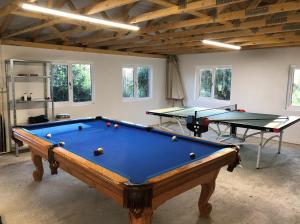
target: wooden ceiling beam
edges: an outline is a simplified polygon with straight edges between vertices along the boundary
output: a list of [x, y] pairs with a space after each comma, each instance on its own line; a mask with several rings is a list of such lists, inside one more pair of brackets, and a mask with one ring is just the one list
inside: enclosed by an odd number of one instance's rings
[[59, 20], [53, 20], [49, 22], [36, 25], [32, 25], [26, 28], [21, 29], [10, 34], [6, 34], [6, 35], [4, 34], [2, 38], [6, 39], [16, 36], [26, 33], [31, 32], [44, 28], [48, 27], [55, 24], [59, 23]]
[[[167, 8], [177, 6], [178, 8], [178, 5], [174, 3], [163, 0], [146, 0], [153, 3], [164, 7], [169, 7]], [[194, 10], [188, 12], [187, 13], [192, 15], [196, 17], [203, 17], [208, 16], [204, 14]]]
[[72, 1], [73, 0], [68, 0], [67, 3], [68, 7], [72, 10], [71, 11], [77, 12], [77, 9]]
[[20, 46], [37, 48], [48, 49], [62, 50], [78, 52], [90, 53], [107, 54], [114, 55], [135, 56], [140, 57], [161, 58], [166, 58], [166, 56], [165, 55], [155, 54], [149, 54], [139, 53], [120, 51], [116, 51], [88, 48], [80, 47], [68, 46], [51, 44], [37, 43], [25, 41], [8, 40], [7, 38], [7, 40], [3, 40], [1, 41], [3, 45], [7, 45]]
[[52, 8], [53, 6], [53, 0], [47, 0], [47, 7]]
[[69, 40], [64, 34], [63, 36], [63, 32], [59, 31], [55, 26], [50, 26], [49, 28], [61, 39], [66, 42], [70, 41]]
[[[277, 41], [282, 38], [290, 40], [295, 40], [298, 38], [299, 42], [300, 40], [300, 35], [297, 35], [297, 33], [293, 31], [294, 32], [285, 32], [272, 35], [264, 35], [266, 34], [253, 36], [253, 35], [237, 38], [230, 38], [226, 37], [222, 38], [222, 42], [231, 44], [249, 41], [256, 42], [263, 40], [272, 41]], [[199, 40], [201, 39], [192, 40], [188, 42], [186, 41], [181, 43], [177, 43], [175, 47], [174, 46], [174, 44], [168, 44], [159, 46], [137, 47], [131, 49], [131, 51], [146, 51], [144, 52], [151, 51], [158, 51], [168, 49], [174, 49], [174, 48], [179, 47], [179, 48], [183, 47], [190, 48], [188, 47], [201, 46], [206, 46]]]
[[295, 1], [284, 3], [268, 5], [268, 6], [259, 7], [254, 11], [250, 11], [246, 9], [227, 13], [219, 14], [217, 18], [204, 19], [200, 18], [185, 20], [180, 22], [174, 23], [170, 23], [158, 25], [144, 28], [145, 29], [140, 30], [140, 33], [147, 33], [154, 32], [162, 30], [170, 30], [175, 29], [192, 26], [214, 23], [221, 23], [227, 21], [239, 19], [246, 19], [248, 18], [272, 14], [282, 12], [296, 11], [300, 9], [300, 5], [298, 1]]
[[261, 2], [261, 0], [252, 0], [254, 1], [250, 1], [250, 3], [247, 8], [248, 9], [253, 9], [258, 7]]
[[15, 0], [13, 1], [0, 9], [0, 17], [5, 16], [6, 16], [18, 8], [21, 1], [22, 0]]
[[[212, 48], [214, 47], [209, 48], [205, 48], [202, 46], [196, 46], [188, 48], [184, 47], [172, 49], [161, 49], [155, 52], [166, 55], [173, 54], [179, 55], [180, 54], [189, 54], [200, 53], [219, 52], [231, 52], [234, 50], [231, 50], [223, 48]], [[243, 50], [252, 49], [256, 49], [265, 48], [259, 46], [263, 46], [275, 47], [282, 46], [298, 46], [300, 45], [300, 41], [285, 41], [269, 42], [263, 41], [258, 44], [248, 43], [247, 45], [243, 46]], [[150, 53], [153, 51], [144, 51], [144, 53]]]
[[[77, 26], [77, 27], [73, 29], [60, 32], [63, 35], [67, 37], [67, 36], [78, 33], [86, 31], [89, 31], [89, 29], [84, 29], [83, 27], [79, 26]], [[39, 37], [34, 38], [34, 41], [39, 42], [43, 42], [55, 39], [57, 38], [57, 35], [55, 34], [46, 34], [48, 35], [44, 35]]]
[[[79, 31], [83, 31], [84, 30], [80, 27], [76, 27], [72, 32], [72, 30], [68, 31], [60, 31], [56, 32], [53, 34], [46, 35], [43, 37], [35, 38], [35, 41], [39, 41], [43, 42], [62, 37], [66, 38], [68, 35], [76, 33]], [[69, 5], [70, 9], [74, 11], [78, 11], [71, 0], [66, 1], [62, 0], [58, 1], [60, 2], [56, 2], [56, 6], [67, 3]], [[105, 28], [101, 26], [100, 27], [102, 28], [99, 28], [99, 26], [83, 23], [85, 24], [80, 24], [86, 26], [86, 30], [89, 31], [93, 31]], [[107, 14], [103, 11], [101, 13], [103, 17], [105, 17], [107, 20], [108, 18]], [[119, 31], [119, 30], [114, 28], [106, 27], [107, 29], [115, 31]], [[133, 6], [133, 5], [130, 7], [128, 7], [128, 10], [126, 14], [128, 14], [128, 12]], [[48, 22], [48, 25], [51, 26], [53, 25], [50, 20], [50, 22]], [[74, 25], [78, 25], [78, 22], [74, 21], [73, 24]], [[45, 27], [47, 27], [47, 23], [46, 21]], [[68, 20], [66, 20], [66, 23], [68, 23]], [[54, 2], [50, 3], [53, 4], [53, 3]], [[61, 33], [61, 35], [58, 34]]]
[[216, 3], [216, 0], [200, 0], [202, 1], [198, 1], [189, 3], [188, 2], [186, 7], [182, 9], [176, 5], [177, 6], [172, 6], [167, 8], [149, 12], [140, 15], [130, 20], [130, 23], [138, 23], [146, 21], [168, 16], [177, 14], [186, 13], [196, 10], [200, 10], [222, 6], [233, 4], [241, 2], [245, 2], [247, 0], [233, 0], [225, 3], [219, 4]]
[[[242, 44], [241, 45], [243, 50], [251, 48], [256, 49], [260, 45], [267, 45], [267, 44], [274, 47], [279, 44], [293, 43], [297, 43], [300, 44], [300, 41], [297, 35], [293, 36], [287, 34], [286, 39], [279, 39], [281, 38], [275, 39], [262, 39], [258, 40], [254, 38], [253, 40], [249, 39], [249, 41]], [[191, 52], [195, 50], [199, 50], [200, 49], [205, 51], [203, 52], [209, 52], [211, 48], [219, 52], [221, 51], [225, 51], [225, 49], [226, 48], [220, 48], [211, 46], [207, 46], [199, 44], [200, 43], [195, 43], [195, 45], [192, 45], [188, 47], [184, 46], [179, 46], [175, 48], [161, 49], [155, 50], [157, 54], [158, 53], [165, 54], [172, 53], [176, 53], [178, 54], [183, 52], [183, 51], [187, 52]], [[144, 49], [144, 52], [151, 52], [153, 51], [149, 50]], [[233, 51], [231, 50], [226, 50], [227, 51]]]
[[13, 18], [13, 15], [9, 15], [11, 14], [8, 15], [5, 17], [0, 25], [0, 34], [1, 36], [4, 31], [5, 33], [5, 31], [11, 22]]
[[[266, 41], [272, 41], [284, 38], [284, 39], [289, 38], [290, 41], [297, 39], [300, 41], [300, 35], [296, 35], [298, 34], [294, 32], [282, 32], [284, 33], [280, 33], [269, 35], [258, 35], [254, 36], [246, 37], [230, 38], [229, 40], [225, 41], [225, 43], [229, 43], [231, 44], [243, 42], [255, 41], [258, 42], [263, 40]], [[243, 46], [243, 44], [240, 45]]]
[[[205, 34], [209, 34], [233, 31], [247, 30], [252, 29], [255, 31], [259, 31], [259, 27], [267, 27], [277, 25], [283, 25], [289, 23], [300, 23], [300, 13], [298, 14], [293, 14], [287, 15], [286, 19], [279, 21], [275, 23], [270, 23], [265, 19], [255, 20], [247, 22], [243, 22], [239, 25], [229, 24], [198, 29], [179, 32], [173, 32], [154, 35], [148, 36], [144, 36], [143, 40], [144, 39], [151, 41], [165, 41], [176, 38], [184, 38], [190, 36], [197, 36]], [[124, 45], [128, 46], [128, 43], [140, 41], [140, 37], [134, 37], [129, 39], [112, 41], [106, 43], [102, 43], [102, 46]], [[282, 27], [286, 29], [288, 28]]]
[[[181, 55], [186, 54], [194, 54], [207, 53], [211, 53], [230, 52], [230, 50], [222, 49], [204, 49], [200, 47], [199, 48], [189, 49], [181, 49], [174, 51], [168, 51], [162, 52], [160, 53], [167, 54]], [[268, 44], [264, 44], [253, 46], [255, 45], [245, 47], [244, 50], [262, 49], [267, 48], [289, 47], [300, 46], [300, 42], [283, 42], [285, 43]]]
[[194, 36], [179, 38], [177, 38], [169, 40], [156, 42], [150, 41], [145, 42], [141, 43], [132, 43], [121, 45], [116, 45], [108, 48], [112, 50], [129, 49], [137, 47], [147, 47], [156, 46], [173, 45], [190, 42], [193, 41], [200, 41], [203, 39], [209, 39], [216, 40], [228, 38], [236, 38], [243, 37], [256, 36], [268, 34], [272, 34], [283, 33], [293, 31], [299, 31], [300, 29], [300, 23], [299, 26], [294, 28], [294, 30], [292, 26], [290, 29], [285, 29], [283, 25], [279, 25], [270, 27], [263, 27], [256, 31], [250, 30], [243, 30], [227, 32], [222, 32], [210, 34], [205, 34]]
[[79, 25], [87, 27], [93, 27], [94, 30], [99, 29], [106, 29], [115, 31], [119, 29], [115, 28], [109, 27], [108, 26], [94, 25], [91, 24], [86, 22], [78, 21], [73, 20], [64, 18], [60, 19], [58, 19], [52, 16], [45, 16], [41, 14], [16, 11], [11, 13], [20, 16], [35, 18], [46, 20], [48, 21], [46, 23], [31, 26], [27, 28], [18, 30], [12, 33], [7, 34], [2, 38], [11, 38], [11, 37], [30, 32], [51, 26], [55, 24], [64, 23], [70, 24], [78, 26]]
[[115, 8], [119, 7], [139, 1], [137, 0], [104, 0], [106, 1], [99, 2], [92, 4], [89, 6], [83, 9], [82, 12], [83, 14], [90, 15], [104, 11]]
[[158, 35], [152, 36], [150, 38], [154, 40], [165, 39], [183, 37], [187, 36], [198, 35], [206, 33], [208, 33], [225, 32], [235, 30], [255, 29], [259, 29], [259, 27], [263, 27], [290, 23], [299, 23], [300, 21], [300, 13], [296, 13], [298, 14], [293, 14], [287, 15], [286, 19], [272, 23], [269, 23], [266, 18], [250, 21], [242, 22], [239, 24], [230, 24], [215, 26], [204, 28], [181, 32], [163, 33]]
[[66, 4], [67, 0], [57, 0], [54, 5], [53, 7], [56, 8], [60, 9], [62, 7]]

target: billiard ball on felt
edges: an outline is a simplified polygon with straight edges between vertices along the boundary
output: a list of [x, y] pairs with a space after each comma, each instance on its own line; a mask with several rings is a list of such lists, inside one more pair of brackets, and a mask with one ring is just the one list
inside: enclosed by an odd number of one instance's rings
[[98, 149], [94, 151], [94, 155], [97, 156], [103, 154], [104, 152], [103, 148], [99, 147]]
[[106, 122], [106, 126], [109, 127], [111, 126], [111, 123], [110, 122]]
[[120, 125], [116, 124], [115, 123], [114, 128], [118, 128], [119, 126]]
[[60, 143], [59, 141], [59, 146], [64, 146], [65, 144], [65, 142], [61, 141]]
[[172, 141], [176, 141], [177, 139], [176, 135], [175, 137], [174, 135], [172, 138]]
[[190, 159], [195, 159], [196, 158], [196, 154], [192, 152], [189, 154]]
[[51, 138], [52, 136], [53, 135], [49, 133], [47, 134], [46, 135], [47, 138]]
[[78, 126], [78, 130], [82, 130], [83, 129], [82, 126]]

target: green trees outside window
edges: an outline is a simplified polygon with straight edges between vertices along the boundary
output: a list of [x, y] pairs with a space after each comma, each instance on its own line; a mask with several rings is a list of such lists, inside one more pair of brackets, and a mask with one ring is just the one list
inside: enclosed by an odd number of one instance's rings
[[138, 82], [138, 97], [142, 98], [149, 97], [149, 74], [150, 72], [148, 67], [139, 67], [137, 68]]
[[219, 68], [217, 67], [211, 67], [207, 68], [200, 68], [197, 74], [199, 74], [199, 80], [197, 85], [199, 89], [198, 91], [199, 95], [197, 96], [202, 97], [212, 98], [220, 100], [230, 100], [231, 90], [231, 85], [232, 69], [228, 67]]
[[134, 79], [133, 68], [123, 68], [123, 81], [122, 79], [123, 87], [123, 97], [133, 97], [134, 95]]
[[69, 101], [68, 82], [68, 66], [66, 65], [57, 64], [51, 66], [51, 73], [53, 76], [53, 96], [54, 102], [56, 102]]
[[122, 72], [122, 96], [125, 98], [145, 98], [150, 96], [150, 68], [147, 66], [131, 66], [133, 67], [127, 66], [129, 67], [123, 67]]
[[87, 64], [53, 64], [51, 67], [51, 73], [53, 77], [53, 88], [54, 102], [61, 102], [68, 101], [71, 99], [75, 102], [86, 102], [92, 100], [92, 90], [91, 69], [91, 65]]
[[295, 69], [294, 72], [292, 91], [292, 105], [295, 106], [300, 106], [300, 69]]
[[214, 94], [216, 99], [225, 100], [230, 100], [231, 84], [231, 69], [227, 68], [218, 68], [216, 69], [215, 80], [215, 87]]
[[213, 83], [212, 82], [212, 76], [213, 78], [212, 70], [207, 70], [205, 69], [200, 71], [200, 94], [198, 94], [202, 97], [211, 97], [212, 87]]
[[91, 101], [92, 99], [92, 83], [91, 76], [90, 65], [86, 64], [74, 64], [72, 65], [73, 83], [73, 101], [76, 102], [82, 102]]

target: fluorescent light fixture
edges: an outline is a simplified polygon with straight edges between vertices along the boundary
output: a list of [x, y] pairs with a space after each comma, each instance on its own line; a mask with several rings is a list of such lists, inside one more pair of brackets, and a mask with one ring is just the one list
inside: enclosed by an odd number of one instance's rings
[[77, 14], [52, 9], [31, 4], [23, 3], [22, 2], [21, 7], [22, 9], [30, 11], [42, 13], [56, 16], [65, 17], [65, 18], [77, 20], [91, 23], [114, 27], [124, 29], [136, 31], [138, 31], [140, 27], [131, 25], [110, 21], [101, 19], [99, 19], [85, 16]]
[[228, 44], [223, 43], [215, 41], [207, 40], [202, 40], [202, 43], [209, 45], [211, 45], [219, 47], [227, 48], [236, 50], [240, 50], [241, 48], [240, 46]]

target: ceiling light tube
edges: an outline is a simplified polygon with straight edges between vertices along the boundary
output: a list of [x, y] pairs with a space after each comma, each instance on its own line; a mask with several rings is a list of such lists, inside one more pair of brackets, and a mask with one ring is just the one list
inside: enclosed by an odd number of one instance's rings
[[114, 27], [124, 29], [136, 31], [140, 30], [138, 26], [136, 26], [130, 25], [111, 21], [100, 19], [90, 17], [72, 13], [52, 9], [31, 4], [26, 3], [22, 3], [21, 6], [22, 9], [30, 11], [42, 13], [51, 15], [58, 16], [66, 18], [71, 19], [97, 24]]
[[207, 40], [202, 40], [202, 43], [209, 45], [211, 45], [219, 47], [227, 48], [235, 50], [240, 50], [241, 48], [240, 46], [228, 44], [223, 43], [215, 41]]

